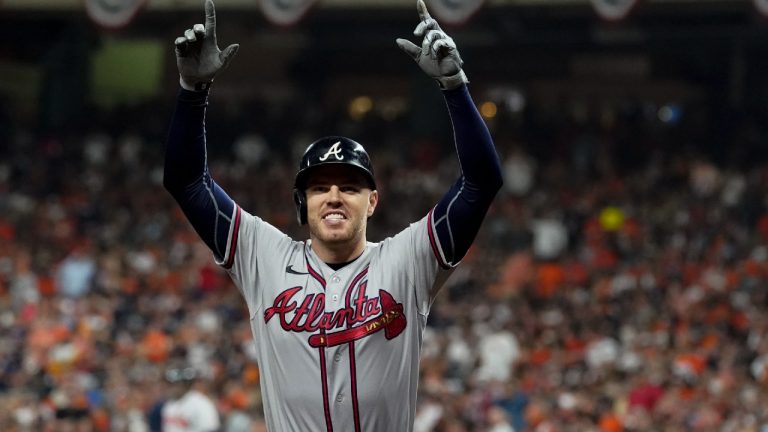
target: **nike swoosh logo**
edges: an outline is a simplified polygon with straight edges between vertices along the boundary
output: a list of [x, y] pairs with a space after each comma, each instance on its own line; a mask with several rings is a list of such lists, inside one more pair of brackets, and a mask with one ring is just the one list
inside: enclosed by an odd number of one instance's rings
[[301, 275], [306, 275], [310, 273], [306, 272], [300, 272], [293, 269], [292, 265], [287, 265], [285, 271], [290, 274]]

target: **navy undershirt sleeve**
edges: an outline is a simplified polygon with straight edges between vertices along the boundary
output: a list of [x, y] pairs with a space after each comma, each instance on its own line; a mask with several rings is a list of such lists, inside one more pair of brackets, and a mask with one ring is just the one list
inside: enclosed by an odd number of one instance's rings
[[165, 150], [165, 156], [163, 184], [178, 203], [195, 230], [212, 251], [218, 260], [223, 260], [229, 235], [229, 231], [235, 203], [212, 179], [208, 170], [206, 144], [205, 115], [208, 99], [208, 92], [196, 92], [180, 89], [174, 114], [171, 123]]
[[500, 162], [491, 136], [473, 101], [466, 85], [456, 89], [443, 92], [449, 111], [454, 132], [456, 150], [461, 168], [461, 175], [433, 209], [434, 228], [438, 237], [448, 265], [455, 265], [462, 259], [470, 247], [491, 204], [503, 181]]

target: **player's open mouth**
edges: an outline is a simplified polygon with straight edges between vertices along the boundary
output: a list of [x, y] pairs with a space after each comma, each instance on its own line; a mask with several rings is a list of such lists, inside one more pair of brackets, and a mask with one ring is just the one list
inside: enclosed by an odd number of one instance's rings
[[322, 217], [323, 220], [333, 221], [346, 220], [346, 216], [341, 213], [333, 212], [327, 214]]
[[346, 215], [339, 211], [332, 211], [322, 216], [322, 220], [326, 226], [330, 228], [343, 226], [347, 219]]

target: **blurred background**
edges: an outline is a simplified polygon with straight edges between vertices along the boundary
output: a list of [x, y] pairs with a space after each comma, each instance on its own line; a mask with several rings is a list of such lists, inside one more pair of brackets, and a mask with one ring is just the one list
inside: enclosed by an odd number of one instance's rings
[[[768, 431], [768, 78], [768, 1], [757, 0], [431, 0], [426, 3], [459, 46], [474, 98], [493, 134], [505, 171], [505, 181], [474, 246], [434, 303], [424, 341], [415, 431], [740, 431]], [[199, 385], [216, 402], [225, 432], [264, 430], [259, 383], [245, 303], [161, 186], [163, 147], [178, 88], [172, 40], [204, 19], [201, 0], [0, 0], [0, 431], [158, 431], [157, 409], [169, 395], [162, 374], [171, 363], [191, 364], [204, 378]], [[417, 22], [414, 2], [397, 0], [218, 0], [218, 44], [240, 43], [239, 55], [213, 86], [207, 120], [209, 160], [214, 178], [243, 206], [298, 239], [307, 235], [296, 223], [290, 194], [299, 155], [314, 138], [333, 133], [350, 136], [366, 145], [376, 168], [382, 202], [369, 227], [370, 240], [379, 241], [423, 216], [454, 180], [458, 171], [449, 120], [439, 90], [394, 43], [396, 37], [410, 37]]]

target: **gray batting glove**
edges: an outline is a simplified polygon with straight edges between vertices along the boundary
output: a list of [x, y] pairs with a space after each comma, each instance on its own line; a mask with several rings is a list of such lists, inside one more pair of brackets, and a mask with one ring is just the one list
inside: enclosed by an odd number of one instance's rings
[[192, 29], [187, 29], [183, 36], [176, 38], [175, 42], [177, 65], [180, 76], [180, 84], [185, 89], [199, 91], [209, 88], [215, 76], [221, 69], [226, 67], [235, 56], [239, 48], [238, 44], [230, 45], [222, 51], [218, 48], [216, 37], [216, 20], [214, 4], [212, 0], [205, 0], [205, 24], [195, 24]]
[[424, 38], [420, 47], [408, 40], [399, 38], [396, 41], [399, 47], [413, 58], [425, 73], [437, 81], [443, 89], [455, 89], [468, 82], [467, 78], [462, 69], [463, 62], [461, 59], [455, 43], [440, 27], [438, 23], [431, 17], [423, 0], [418, 0], [417, 9], [421, 21], [417, 26], [414, 32], [415, 36]]

